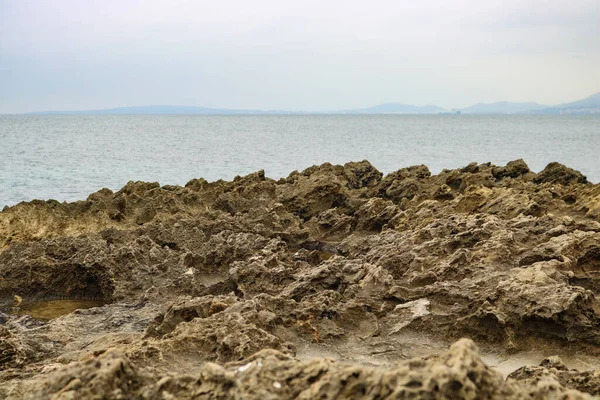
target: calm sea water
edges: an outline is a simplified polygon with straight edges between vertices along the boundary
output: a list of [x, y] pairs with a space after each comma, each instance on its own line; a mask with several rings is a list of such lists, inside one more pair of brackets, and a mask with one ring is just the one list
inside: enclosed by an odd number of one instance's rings
[[272, 178], [287, 176], [290, 172], [325, 162], [342, 163], [367, 159], [385, 174], [414, 164], [426, 164], [434, 174], [445, 168], [462, 167], [473, 161], [501, 164], [522, 157], [534, 171], [539, 171], [552, 161], [558, 161], [581, 171], [593, 182], [600, 182], [600, 116], [514, 116], [394, 115], [362, 116], [340, 115], [264, 116], [24, 116], [0, 116], [0, 207], [34, 199], [79, 200], [104, 187], [118, 189], [131, 180], [157, 181], [163, 184], [184, 184], [191, 179], [201, 177], [209, 180], [228, 179], [262, 169]]

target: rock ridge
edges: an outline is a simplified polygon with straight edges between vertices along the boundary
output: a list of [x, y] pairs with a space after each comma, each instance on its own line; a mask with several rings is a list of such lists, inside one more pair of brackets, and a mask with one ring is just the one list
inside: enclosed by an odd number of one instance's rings
[[[600, 394], [599, 364], [580, 371], [553, 357], [579, 361], [600, 355], [600, 185], [589, 183], [581, 173], [555, 162], [536, 174], [520, 159], [502, 166], [475, 163], [434, 175], [423, 165], [403, 168], [385, 176], [367, 161], [314, 166], [275, 181], [260, 171], [228, 181], [191, 180], [184, 187], [132, 181], [116, 192], [105, 188], [76, 203], [33, 200], [0, 211], [0, 359], [0, 398], [127, 398], [150, 399], [187, 398], [585, 398]], [[12, 312], [22, 302], [79, 298], [103, 299], [105, 306], [76, 311], [46, 322]], [[493, 357], [505, 359], [536, 351], [536, 361], [513, 369], [507, 379], [484, 361]]]

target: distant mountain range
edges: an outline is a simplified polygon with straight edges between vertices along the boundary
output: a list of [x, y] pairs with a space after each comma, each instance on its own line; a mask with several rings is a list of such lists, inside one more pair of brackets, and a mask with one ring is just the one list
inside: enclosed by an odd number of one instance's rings
[[464, 114], [600, 114], [600, 93], [597, 93], [584, 99], [568, 103], [552, 106], [543, 105], [536, 103], [500, 102], [485, 104], [481, 103], [461, 110]]
[[535, 111], [537, 112], [528, 111], [528, 113], [543, 114], [600, 114], [600, 92], [584, 99], [573, 102], [545, 108]]
[[502, 102], [486, 103], [479, 103], [460, 110], [462, 113], [469, 114], [516, 114], [531, 111], [535, 111], [547, 108], [548, 106], [530, 102], [514, 102], [500, 101]]
[[222, 109], [188, 106], [153, 105], [153, 106], [126, 107], [107, 109], [91, 110], [69, 111], [42, 111], [26, 113], [30, 115], [89, 115], [110, 114], [115, 115], [130, 114], [158, 114], [187, 115], [191, 114], [212, 115], [221, 115], [225, 114], [240, 115], [263, 114], [295, 114], [300, 112], [280, 110]]
[[67, 111], [44, 111], [28, 113], [35, 115], [55, 115], [59, 114], [74, 115], [119, 114], [171, 114], [228, 115], [303, 114], [444, 114], [448, 113], [479, 114], [600, 114], [600, 92], [584, 99], [568, 103], [552, 106], [543, 105], [531, 102], [509, 102], [479, 103], [463, 109], [449, 111], [441, 107], [433, 105], [417, 106], [398, 103], [387, 103], [367, 108], [325, 112], [308, 112], [280, 110], [222, 109], [187, 106], [151, 106], [129, 107], [95, 110]]

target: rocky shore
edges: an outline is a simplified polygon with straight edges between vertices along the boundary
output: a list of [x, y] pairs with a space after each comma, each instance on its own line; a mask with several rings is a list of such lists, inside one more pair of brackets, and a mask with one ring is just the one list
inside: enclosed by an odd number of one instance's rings
[[[597, 296], [600, 290], [600, 185], [589, 183], [581, 173], [554, 162], [536, 174], [520, 159], [501, 166], [474, 163], [433, 176], [425, 165], [403, 168], [385, 177], [367, 161], [338, 165], [324, 164], [272, 181], [261, 171], [227, 182], [196, 179], [182, 187], [132, 181], [116, 193], [104, 188], [80, 202], [32, 201], [2, 210], [0, 217], [0, 399], [317, 399], [466, 398], [586, 399], [600, 394], [600, 306]], [[99, 300], [105, 305], [76, 311], [45, 321], [20, 312], [28, 303], [61, 299]]]

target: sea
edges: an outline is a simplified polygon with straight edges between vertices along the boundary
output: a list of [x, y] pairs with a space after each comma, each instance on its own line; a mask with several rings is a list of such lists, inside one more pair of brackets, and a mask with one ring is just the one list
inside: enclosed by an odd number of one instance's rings
[[231, 178], [263, 169], [268, 177], [280, 178], [314, 165], [325, 163], [341, 164], [351, 161], [368, 160], [385, 174], [407, 166], [426, 164], [432, 173], [465, 166], [471, 162], [491, 162], [499, 166], [522, 157], [535, 172], [542, 170], [549, 162], [557, 161], [580, 171], [595, 183], [600, 182], [600, 116], [546, 115], [212, 115], [0, 115], [0, 208], [35, 199], [66, 201], [84, 200], [91, 193], [105, 187], [117, 191], [129, 181], [148, 181], [168, 185], [183, 185], [191, 179], [201, 177], [211, 181]]

